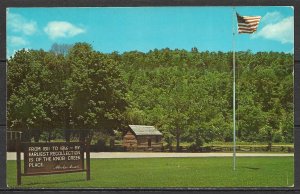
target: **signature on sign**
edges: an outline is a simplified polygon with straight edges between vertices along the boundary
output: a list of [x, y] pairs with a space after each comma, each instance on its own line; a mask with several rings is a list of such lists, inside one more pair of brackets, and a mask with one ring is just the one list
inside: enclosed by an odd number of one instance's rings
[[77, 165], [73, 166], [72, 164], [68, 166], [64, 165], [56, 165], [53, 169], [53, 170], [57, 170], [70, 169], [75, 169], [80, 168], [79, 165]]

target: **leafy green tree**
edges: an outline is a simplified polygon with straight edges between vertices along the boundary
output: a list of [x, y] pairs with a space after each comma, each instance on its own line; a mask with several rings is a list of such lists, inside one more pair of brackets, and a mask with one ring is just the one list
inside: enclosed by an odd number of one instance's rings
[[60, 75], [53, 70], [55, 65], [59, 64], [60, 58], [57, 57], [50, 53], [45, 52], [41, 50], [39, 51], [30, 50], [28, 51], [22, 50], [13, 55], [15, 56], [8, 61], [8, 124], [9, 128], [16, 130], [25, 130], [29, 133], [33, 134], [35, 141], [38, 141], [41, 133], [59, 125], [61, 121], [59, 115], [59, 111], [61, 103], [61, 99], [59, 97], [59, 91], [56, 87], [60, 84], [60, 80], [52, 79]]
[[67, 81], [68, 90], [71, 95], [70, 102], [71, 115], [73, 128], [80, 129], [87, 129], [100, 130], [102, 133], [113, 134], [113, 130], [120, 128], [124, 119], [124, 114], [127, 104], [125, 100], [126, 88], [117, 63], [108, 56], [94, 51], [90, 45], [85, 43], [76, 43], [67, 56], [67, 61], [71, 67], [71, 73], [70, 77]]
[[[189, 142], [197, 149], [205, 143], [213, 141], [232, 141], [232, 52], [200, 52], [195, 47], [190, 51], [175, 49], [155, 49], [146, 53], [135, 51], [105, 54], [94, 51], [90, 44], [78, 43], [73, 46], [54, 44], [50, 52], [46, 52], [42, 50], [21, 50], [8, 60], [8, 124], [10, 128], [15, 130], [32, 131], [37, 142], [40, 136], [49, 141], [58, 136], [57, 129], [90, 129], [104, 136], [111, 135], [115, 129], [124, 131], [127, 124], [141, 124], [154, 125], [162, 131], [165, 141], [171, 146], [175, 140], [178, 151], [182, 142]], [[250, 142], [266, 142], [270, 145], [275, 142], [293, 142], [293, 55], [289, 54], [273, 52], [257, 52], [246, 51], [236, 53], [237, 59], [237, 132], [238, 140]], [[70, 135], [66, 130], [66, 139], [70, 141]]]

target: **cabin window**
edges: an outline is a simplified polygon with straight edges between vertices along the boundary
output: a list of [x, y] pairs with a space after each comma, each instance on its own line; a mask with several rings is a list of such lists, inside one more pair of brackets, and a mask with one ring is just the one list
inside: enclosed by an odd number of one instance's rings
[[148, 147], [151, 147], [151, 139], [148, 139]]

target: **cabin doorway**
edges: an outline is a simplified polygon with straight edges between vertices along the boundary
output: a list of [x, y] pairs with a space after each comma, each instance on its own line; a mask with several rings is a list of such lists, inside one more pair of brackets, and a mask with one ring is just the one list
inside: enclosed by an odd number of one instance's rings
[[151, 147], [151, 139], [148, 139], [148, 147]]

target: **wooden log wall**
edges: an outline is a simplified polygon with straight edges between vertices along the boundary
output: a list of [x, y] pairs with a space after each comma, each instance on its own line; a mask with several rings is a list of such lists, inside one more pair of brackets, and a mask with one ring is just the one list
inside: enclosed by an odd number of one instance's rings
[[134, 134], [130, 131], [129, 130], [123, 138], [123, 146], [127, 148], [128, 151], [135, 151], [137, 148], [137, 140]]
[[[137, 137], [137, 141], [138, 145], [137, 146], [139, 151], [161, 151], [163, 146], [163, 144], [161, 140], [161, 136], [139, 136]], [[151, 145], [149, 148], [148, 142], [149, 138], [151, 141]]]
[[[129, 151], [162, 151], [163, 145], [162, 141], [162, 137], [160, 136], [151, 135], [135, 136], [132, 131], [128, 131], [123, 138], [123, 147], [126, 147], [126, 150]], [[149, 146], [149, 140], [151, 140], [151, 146]]]

